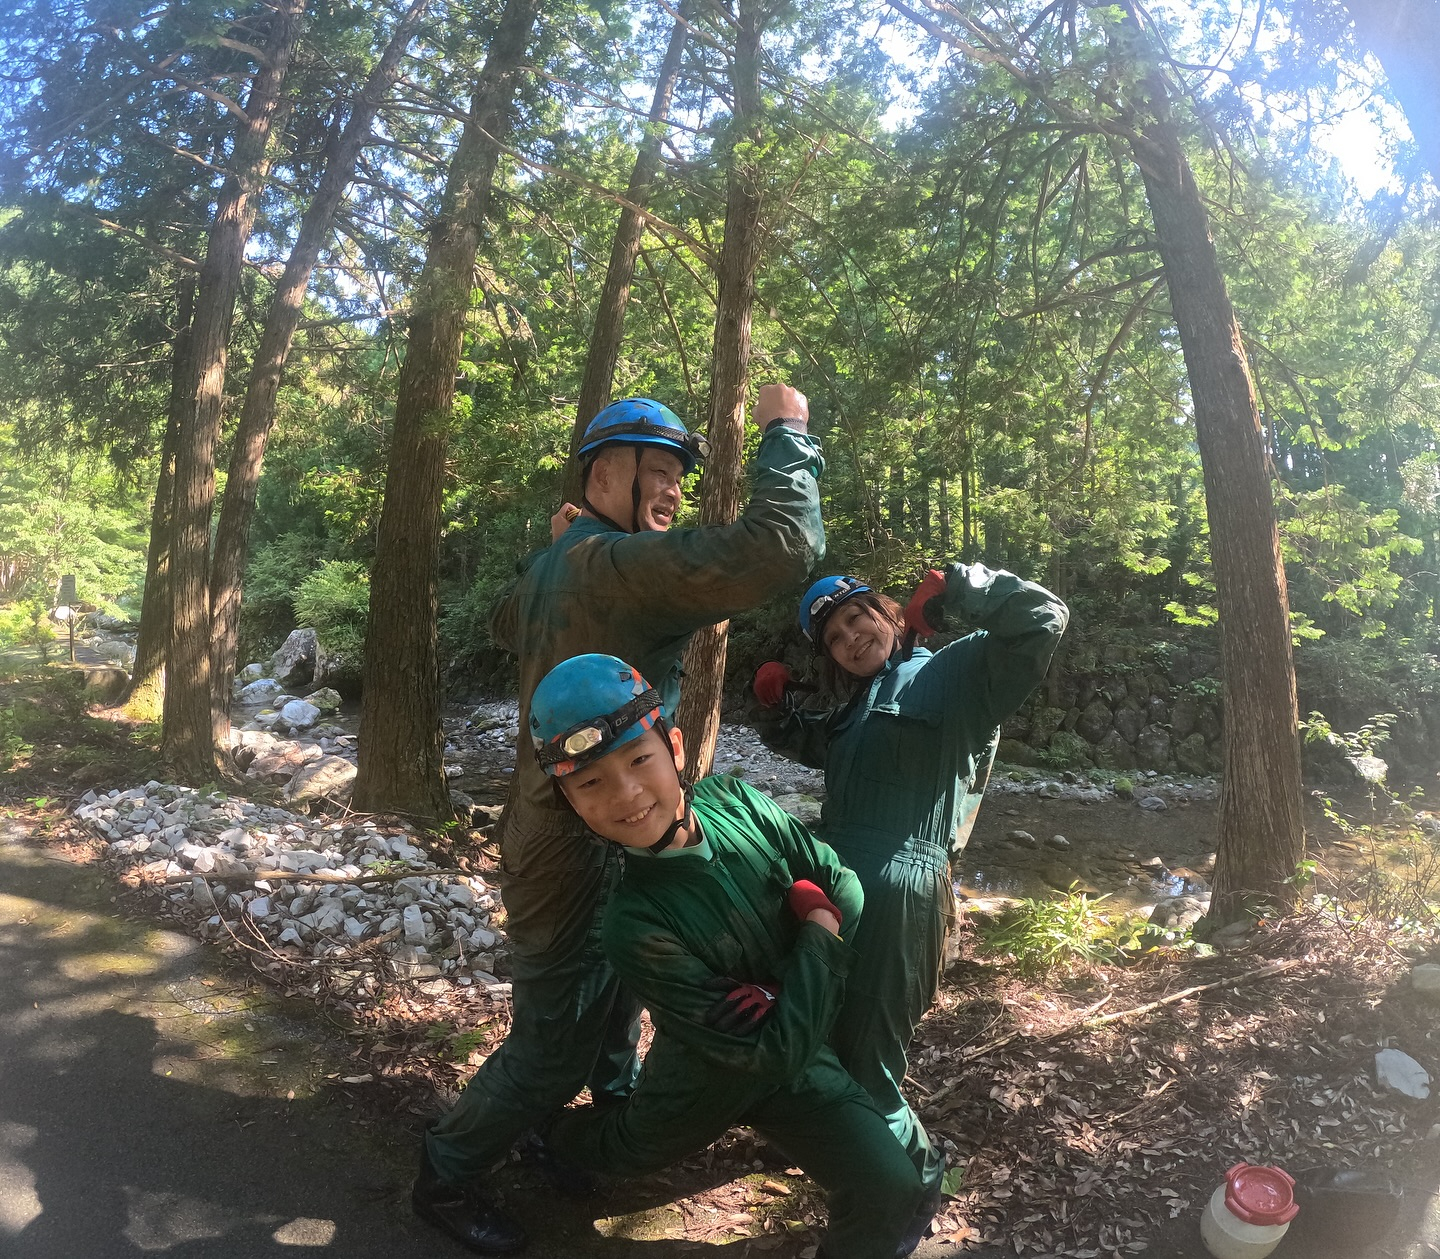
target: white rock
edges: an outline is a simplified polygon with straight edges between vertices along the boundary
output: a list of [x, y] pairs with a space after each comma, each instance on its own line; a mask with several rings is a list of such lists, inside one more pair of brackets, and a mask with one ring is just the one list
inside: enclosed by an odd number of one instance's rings
[[1383, 1087], [1416, 1100], [1424, 1100], [1430, 1095], [1430, 1078], [1427, 1071], [1413, 1058], [1401, 1051], [1386, 1047], [1375, 1054], [1375, 1065], [1377, 1081]]
[[248, 911], [253, 919], [262, 920], [270, 916], [271, 910], [271, 902], [269, 896], [262, 895], [249, 902]]
[[265, 666], [257, 661], [245, 666], [238, 675], [239, 680], [246, 684], [265, 678]]
[[280, 719], [293, 729], [304, 729], [314, 725], [320, 716], [320, 709], [304, 700], [291, 699], [280, 710]]
[[418, 905], [407, 905], [404, 909], [402, 916], [405, 942], [410, 945], [417, 946], [423, 945], [429, 933]]
[[236, 695], [236, 700], [239, 704], [247, 706], [258, 706], [270, 703], [281, 691], [281, 685], [272, 678], [261, 678], [242, 687]]
[[498, 938], [494, 932], [484, 927], [475, 927], [470, 933], [470, 940], [478, 949], [488, 951], [494, 946]]
[[283, 930], [278, 938], [280, 943], [298, 946], [303, 945], [303, 941], [297, 930], [292, 925]]
[[349, 799], [357, 773], [356, 765], [347, 759], [332, 755], [326, 755], [303, 766], [295, 773], [285, 791], [286, 798], [292, 802], [314, 799], [327, 798], [343, 803]]

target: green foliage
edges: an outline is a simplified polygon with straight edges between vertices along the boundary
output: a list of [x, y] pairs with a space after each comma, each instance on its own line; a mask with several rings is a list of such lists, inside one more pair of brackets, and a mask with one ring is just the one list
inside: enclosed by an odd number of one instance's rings
[[1091, 762], [1091, 747], [1081, 736], [1065, 731], [1059, 731], [1050, 737], [1048, 746], [1038, 752], [1037, 757], [1041, 764], [1053, 769], [1073, 769], [1088, 766]]
[[1034, 979], [1057, 969], [1070, 969], [1114, 961], [1123, 941], [1134, 935], [1124, 922], [1101, 911], [1100, 905], [1107, 897], [1091, 897], [1072, 888], [1070, 892], [1046, 899], [1027, 898], [1005, 913], [995, 925], [978, 928], [983, 952], [1010, 957], [1020, 975]]
[[331, 560], [324, 563], [301, 582], [294, 596], [295, 616], [301, 624], [315, 628], [327, 653], [342, 656], [353, 665], [361, 659], [369, 601], [369, 578], [363, 567], [354, 561]]
[[296, 623], [295, 593], [319, 564], [324, 544], [314, 536], [298, 533], [287, 533], [256, 549], [246, 569], [241, 625], [242, 655], [258, 655], [276, 648]]
[[14, 704], [0, 708], [0, 772], [8, 772], [15, 768], [16, 764], [29, 756], [33, 750], [32, 744], [23, 737], [20, 729], [21, 723]]

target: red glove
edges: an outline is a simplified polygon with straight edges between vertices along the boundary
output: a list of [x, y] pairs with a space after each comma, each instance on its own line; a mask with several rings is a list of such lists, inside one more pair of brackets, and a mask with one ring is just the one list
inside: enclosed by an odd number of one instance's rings
[[768, 987], [750, 983], [742, 983], [730, 977], [713, 977], [704, 985], [707, 989], [724, 993], [709, 1009], [704, 1016], [705, 1023], [723, 1033], [743, 1035], [758, 1029], [770, 1014], [777, 999], [778, 987], [772, 983]]
[[760, 666], [752, 679], [752, 690], [759, 702], [766, 707], [776, 707], [781, 704], [786, 687], [795, 680], [791, 670], [781, 662], [771, 661]]
[[947, 589], [945, 575], [940, 570], [930, 569], [921, 581], [908, 601], [904, 613], [904, 622], [907, 630], [912, 630], [920, 637], [931, 637], [936, 631], [926, 620], [924, 611], [927, 601], [939, 595], [943, 595]]
[[826, 911], [834, 916], [838, 924], [844, 922], [842, 913], [816, 884], [807, 880], [797, 880], [791, 886], [787, 895], [790, 909], [800, 921], [805, 921], [811, 912], [818, 909]]

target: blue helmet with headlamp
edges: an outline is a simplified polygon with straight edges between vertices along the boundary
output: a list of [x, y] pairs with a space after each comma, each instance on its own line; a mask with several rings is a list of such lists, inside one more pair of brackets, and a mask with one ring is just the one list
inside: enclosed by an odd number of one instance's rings
[[548, 671], [531, 697], [529, 723], [531, 739], [540, 767], [551, 777], [566, 777], [638, 737], [664, 719], [661, 697], [634, 668], [612, 655], [586, 654], [567, 659]]
[[603, 448], [614, 445], [653, 445], [669, 450], [682, 460], [685, 475], [693, 472], [709, 453], [709, 442], [703, 435], [689, 433], [677, 415], [664, 404], [645, 398], [627, 398], [610, 403], [595, 415], [586, 428], [578, 456], [584, 464]]
[[813, 583], [802, 598], [799, 610], [799, 621], [802, 632], [818, 649], [823, 646], [822, 637], [825, 623], [841, 604], [854, 596], [872, 590], [858, 578], [837, 575], [823, 578]]

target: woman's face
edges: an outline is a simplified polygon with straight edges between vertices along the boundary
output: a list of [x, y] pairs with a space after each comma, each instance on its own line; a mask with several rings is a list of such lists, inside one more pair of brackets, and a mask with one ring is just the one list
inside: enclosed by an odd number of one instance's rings
[[895, 630], [863, 603], [853, 599], [840, 605], [825, 623], [822, 635], [822, 645], [827, 655], [842, 669], [853, 676], [864, 678], [872, 677], [882, 669], [894, 650], [896, 639]]

